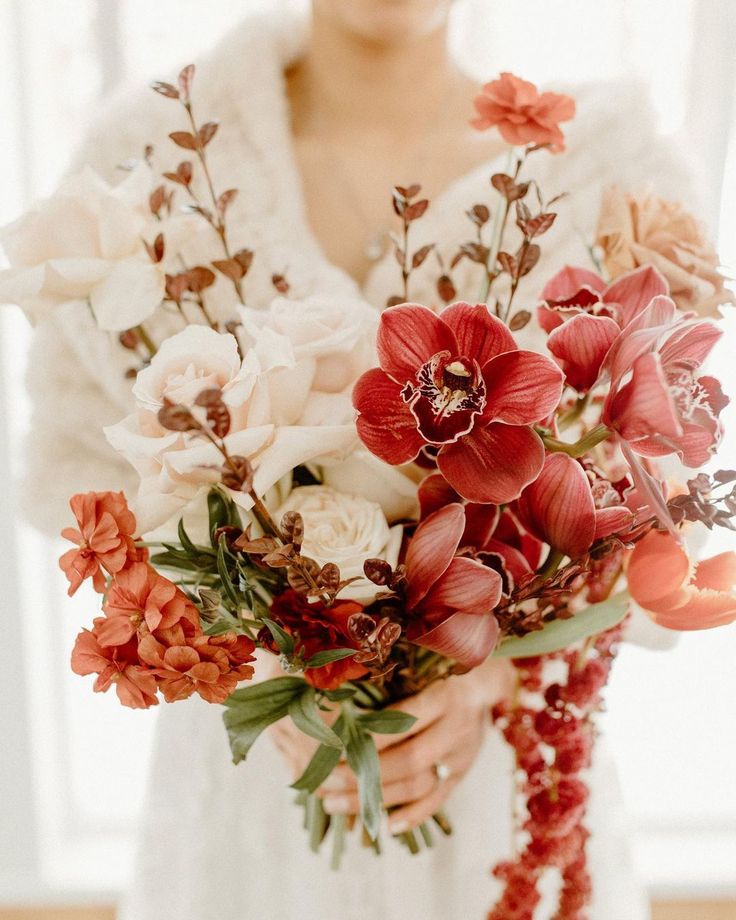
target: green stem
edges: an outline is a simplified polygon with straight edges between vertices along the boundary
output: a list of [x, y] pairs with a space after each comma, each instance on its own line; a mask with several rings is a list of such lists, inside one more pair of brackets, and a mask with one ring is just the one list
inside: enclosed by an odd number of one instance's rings
[[347, 815], [334, 815], [331, 819], [330, 824], [333, 840], [331, 863], [332, 870], [339, 870], [345, 846], [345, 834], [347, 819]]
[[565, 453], [573, 458], [578, 458], [583, 456], [591, 450], [598, 444], [607, 439], [614, 433], [605, 425], [599, 424], [576, 442], [572, 443], [567, 443], [559, 440], [548, 435], [542, 435], [542, 439], [548, 451]]
[[564, 431], [579, 419], [589, 404], [590, 394], [588, 393], [578, 398], [574, 406], [567, 412], [558, 419], [558, 426], [559, 430]]
[[157, 353], [157, 348], [150, 336], [142, 324], [134, 328], [149, 353], [149, 356], [152, 357]]
[[553, 547], [550, 547], [550, 550], [542, 568], [538, 574], [542, 577], [547, 578], [554, 574], [558, 569], [564, 558], [564, 554]]

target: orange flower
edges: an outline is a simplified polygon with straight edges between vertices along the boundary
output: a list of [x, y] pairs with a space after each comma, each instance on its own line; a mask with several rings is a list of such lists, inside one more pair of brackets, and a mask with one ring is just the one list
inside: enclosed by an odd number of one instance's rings
[[725, 277], [718, 272], [719, 258], [708, 238], [703, 225], [677, 203], [670, 202], [653, 195], [636, 196], [626, 195], [616, 188], [610, 188], [604, 196], [597, 231], [597, 244], [603, 249], [605, 266], [613, 279], [646, 264], [654, 265], [667, 280], [672, 297], [682, 311], [694, 310], [701, 316], [717, 314], [719, 306], [736, 302], [735, 295], [725, 288]]
[[133, 539], [137, 525], [135, 517], [128, 507], [124, 494], [120, 492], [92, 492], [73, 496], [69, 503], [79, 528], [65, 528], [62, 532], [62, 537], [76, 544], [78, 548], [70, 550], [60, 557], [59, 564], [70, 582], [68, 594], [73, 595], [85, 579], [91, 577], [96, 591], [103, 594], [106, 584], [105, 572], [112, 574], [119, 572], [132, 562], [147, 559], [147, 551], [136, 547]]
[[77, 637], [71, 658], [71, 666], [74, 673], [84, 676], [94, 673], [98, 675], [93, 688], [95, 692], [106, 692], [114, 682], [119, 700], [124, 705], [131, 708], [147, 708], [158, 703], [156, 677], [150, 670], [139, 663], [135, 641], [120, 646], [106, 647], [99, 642], [99, 630], [105, 618], [95, 618], [92, 631], [84, 629]]
[[106, 615], [98, 631], [101, 644], [105, 646], [117, 646], [125, 644], [138, 633], [170, 628], [184, 620], [190, 624], [190, 632], [201, 633], [198, 609], [177, 586], [145, 563], [135, 563], [129, 568], [119, 572], [114, 576], [103, 606]]
[[531, 144], [550, 147], [551, 151], [556, 153], [564, 150], [564, 137], [558, 124], [573, 118], [575, 114], [575, 101], [569, 96], [548, 92], [540, 93], [535, 85], [523, 80], [508, 72], [503, 72], [498, 79], [484, 85], [473, 103], [479, 116], [471, 121], [471, 125], [480, 130], [497, 127], [503, 138], [511, 145], [520, 146]]
[[637, 543], [630, 557], [627, 570], [629, 589], [632, 598], [658, 624], [676, 630], [692, 630], [712, 628], [736, 621], [736, 552], [725, 552], [694, 564], [680, 545], [669, 533], [653, 531]]

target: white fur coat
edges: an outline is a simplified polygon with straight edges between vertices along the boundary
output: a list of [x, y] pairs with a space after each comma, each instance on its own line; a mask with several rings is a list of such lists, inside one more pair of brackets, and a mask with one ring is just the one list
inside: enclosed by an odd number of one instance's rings
[[[247, 280], [248, 304], [261, 307], [273, 296], [270, 275], [287, 269], [292, 296], [298, 298], [316, 293], [351, 300], [361, 296], [379, 309], [398, 288], [397, 268], [390, 254], [377, 264], [362, 291], [343, 271], [328, 262], [307, 223], [299, 176], [292, 148], [283, 73], [286, 65], [298, 56], [306, 38], [303, 25], [288, 17], [248, 18], [198, 65], [194, 97], [200, 119], [219, 119], [222, 128], [209, 150], [217, 187], [241, 189], [229, 215], [233, 243], [254, 249], [257, 257]], [[106, 442], [101, 430], [130, 412], [130, 381], [123, 378], [130, 359], [111, 334], [97, 331], [87, 310], [59, 310], [54, 320], [36, 330], [27, 380], [33, 402], [33, 417], [28, 440], [24, 507], [33, 522], [55, 534], [68, 518], [67, 498], [76, 491], [132, 487], [132, 471]], [[603, 187], [614, 182], [629, 189], [652, 182], [659, 191], [682, 198], [684, 175], [669, 143], [654, 134], [654, 115], [641, 88], [632, 84], [569, 86], [578, 101], [578, 114], [568, 131], [568, 152], [559, 156], [537, 155], [532, 170], [547, 195], [570, 192], [555, 226], [543, 241], [543, 260], [518, 295], [517, 306], [533, 306], [540, 282], [567, 262], [588, 263], [585, 242], [591, 240]], [[95, 124], [77, 156], [76, 167], [89, 163], [106, 178], [115, 179], [116, 165], [141, 154], [146, 143], [154, 143], [159, 166], [174, 168], [181, 154], [167, 138], [169, 131], [182, 127], [179, 106], [145, 89], [121, 95]], [[472, 229], [464, 213], [470, 205], [490, 200], [489, 174], [504, 167], [503, 159], [460, 177], [431, 205], [426, 217], [415, 226], [415, 243], [437, 241], [442, 252], [451, 255]], [[435, 304], [436, 263], [429, 258], [414, 280], [411, 299]], [[463, 261], [454, 276], [460, 297], [473, 300], [479, 286], [478, 267]], [[535, 348], [534, 334], [527, 327], [525, 346]]]

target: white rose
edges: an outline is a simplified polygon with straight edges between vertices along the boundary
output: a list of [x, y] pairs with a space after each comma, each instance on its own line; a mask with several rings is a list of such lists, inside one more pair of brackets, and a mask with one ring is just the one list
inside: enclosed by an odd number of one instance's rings
[[[331, 455], [341, 457], [355, 444], [355, 429], [353, 424], [295, 425], [302, 414], [312, 375], [304, 376], [287, 341], [267, 331], [240, 360], [237, 340], [231, 335], [218, 333], [205, 326], [190, 326], [164, 342], [148, 367], [140, 373], [133, 390], [138, 405], [135, 412], [118, 424], [104, 430], [109, 441], [135, 467], [142, 480], [134, 509], [144, 534], [167, 522], [220, 478], [223, 459], [216, 446], [193, 433], [168, 431], [161, 426], [157, 416], [165, 398], [192, 407], [200, 391], [214, 387], [220, 388], [231, 415], [231, 427], [224, 440], [229, 454], [248, 457], [254, 466], [254, 490], [261, 496], [296, 466]], [[246, 509], [253, 504], [247, 494], [233, 493], [235, 500]], [[203, 421], [203, 409], [196, 408], [193, 412]]]
[[311, 362], [314, 366], [313, 390], [335, 393], [351, 387], [360, 374], [374, 365], [374, 342], [379, 313], [360, 300], [345, 301], [313, 296], [299, 302], [282, 297], [275, 298], [266, 310], [242, 309], [241, 315], [246, 335], [253, 335], [257, 330], [267, 328], [288, 339], [293, 347], [297, 362]]
[[404, 529], [399, 525], [390, 528], [379, 505], [358, 496], [339, 492], [327, 487], [316, 485], [295, 488], [277, 514], [277, 520], [288, 511], [295, 511], [301, 514], [304, 524], [303, 554], [322, 565], [331, 562], [339, 566], [342, 579], [359, 578], [340, 592], [341, 597], [367, 602], [375, 596], [377, 589], [363, 574], [363, 563], [370, 558], [383, 558], [395, 567], [398, 561]]
[[117, 186], [111, 187], [89, 168], [65, 182], [53, 196], [41, 202], [18, 220], [4, 229], [0, 238], [12, 268], [0, 274], [0, 302], [19, 303], [33, 323], [38, 323], [51, 310], [63, 303], [88, 300], [100, 328], [115, 331], [131, 328], [146, 320], [160, 304], [165, 290], [165, 264], [151, 263], [142, 243], [142, 237], [155, 235], [153, 216], [146, 210], [151, 181], [149, 167], [139, 166]]
[[323, 484], [343, 492], [350, 492], [380, 505], [388, 521], [415, 520], [418, 515], [417, 487], [425, 473], [412, 465], [393, 467], [361, 447], [342, 460], [328, 460], [321, 466]]

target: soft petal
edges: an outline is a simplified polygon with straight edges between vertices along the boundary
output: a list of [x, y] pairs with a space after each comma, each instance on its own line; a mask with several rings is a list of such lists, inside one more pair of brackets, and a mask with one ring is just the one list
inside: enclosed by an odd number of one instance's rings
[[632, 525], [634, 521], [634, 516], [631, 510], [623, 506], [613, 506], [607, 508], [597, 509], [595, 513], [595, 539], [598, 540], [615, 533], [622, 533], [629, 529]]
[[437, 626], [424, 633], [415, 633], [414, 629], [409, 632], [411, 640], [417, 644], [457, 661], [466, 667], [471, 668], [482, 664], [492, 652], [498, 640], [499, 628], [496, 618], [491, 614], [477, 615], [460, 612], [453, 614]]
[[448, 351], [452, 354], [457, 354], [457, 344], [454, 335], [447, 324], [431, 310], [418, 304], [405, 304], [387, 309], [382, 313], [377, 338], [377, 347], [381, 368], [398, 382], [415, 381], [417, 372], [432, 356], [442, 351]]
[[605, 283], [601, 277], [588, 269], [567, 265], [554, 276], [544, 287], [541, 294], [541, 300], [566, 300], [570, 298], [577, 292], [583, 288], [588, 288], [601, 295], [605, 287]]
[[567, 383], [579, 392], [585, 393], [591, 388], [598, 378], [604, 358], [620, 331], [616, 322], [610, 318], [581, 313], [554, 329], [548, 338], [548, 349], [559, 360], [566, 377]]
[[563, 386], [563, 375], [559, 367], [547, 357], [530, 351], [512, 351], [494, 358], [483, 367], [483, 375], [487, 386], [486, 405], [483, 415], [487, 420], [501, 421], [509, 425], [528, 425], [546, 418], [558, 406]]
[[656, 296], [669, 295], [669, 286], [661, 273], [651, 265], [645, 265], [617, 278], [605, 291], [602, 298], [605, 303], [611, 303], [619, 305], [619, 317], [622, 328], [645, 309]]
[[531, 428], [494, 423], [484, 428], [477, 426], [473, 432], [456, 443], [444, 446], [437, 457], [440, 471], [461, 496], [470, 501], [481, 503], [504, 504], [518, 497], [525, 486], [534, 480], [541, 470], [544, 460], [544, 449], [541, 439]]
[[490, 313], [487, 305], [483, 303], [474, 305], [464, 302], [458, 302], [447, 307], [441, 314], [441, 319], [453, 330], [457, 342], [458, 354], [476, 361], [481, 367], [492, 358], [505, 352], [516, 350], [518, 346], [505, 323]]
[[410, 607], [414, 607], [426, 594], [434, 582], [446, 571], [452, 560], [460, 542], [465, 525], [465, 514], [461, 504], [453, 503], [432, 514], [419, 525], [409, 544], [405, 560], [409, 585], [408, 602]]
[[455, 557], [443, 575], [437, 579], [421, 602], [420, 608], [426, 617], [431, 620], [433, 611], [453, 610], [469, 614], [481, 615], [491, 612], [499, 602], [501, 594], [501, 578], [497, 572], [472, 559], [465, 557]]
[[661, 358], [664, 366], [674, 362], [692, 362], [698, 365], [703, 363], [712, 349], [723, 334], [723, 330], [718, 328], [714, 323], [705, 321], [687, 325], [669, 336], [660, 349]]
[[418, 431], [416, 419], [400, 395], [401, 386], [380, 369], [374, 369], [367, 372], [358, 380], [353, 391], [353, 404], [359, 415], [356, 422], [359, 438], [371, 452], [391, 465], [400, 465], [414, 459], [425, 442]]
[[701, 561], [697, 565], [694, 581], [695, 586], [699, 589], [708, 589], [716, 591], [727, 592], [733, 591], [736, 581], [736, 552], [728, 551]]
[[518, 504], [518, 512], [523, 524], [537, 537], [573, 559], [581, 556], [589, 549], [595, 535], [595, 508], [589, 481], [580, 463], [563, 453], [555, 453], [548, 456], [541, 472], [534, 482], [525, 489]]
[[101, 329], [111, 331], [120, 331], [134, 327], [149, 318], [159, 305], [164, 297], [164, 281], [162, 272], [155, 266], [138, 259], [129, 259], [117, 263], [105, 278], [94, 287], [90, 294], [90, 304]]
[[689, 581], [691, 573], [691, 563], [684, 549], [670, 534], [652, 530], [635, 545], [628, 562], [627, 569], [628, 589], [633, 599], [642, 607], [649, 610], [660, 609], [661, 601], [678, 593]]
[[658, 355], [651, 353], [641, 356], [634, 363], [630, 381], [609, 396], [604, 407], [603, 423], [616, 429], [625, 440], [630, 441], [657, 435], [675, 439], [683, 433]]

